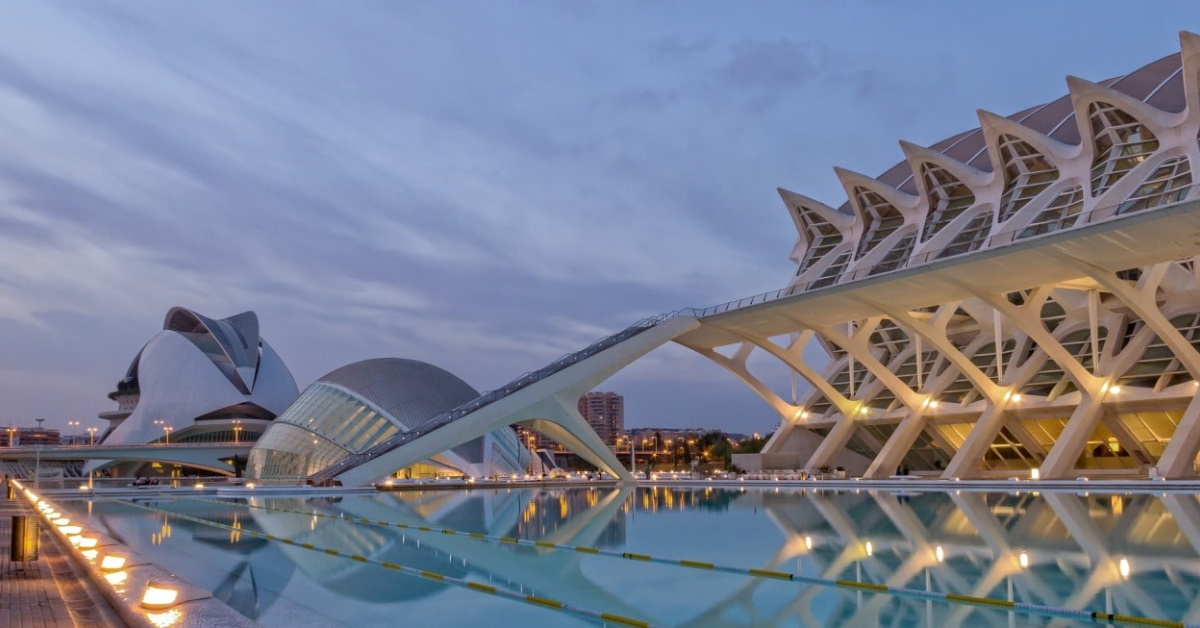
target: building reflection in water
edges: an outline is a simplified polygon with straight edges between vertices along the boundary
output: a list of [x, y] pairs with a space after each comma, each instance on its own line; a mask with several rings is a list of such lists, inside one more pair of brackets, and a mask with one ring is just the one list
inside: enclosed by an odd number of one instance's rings
[[[397, 492], [335, 499], [272, 498], [255, 500], [257, 508], [184, 499], [145, 502], [152, 507], [433, 572], [475, 580], [576, 605], [676, 626], [911, 626], [1010, 625], [1015, 619], [1008, 612], [826, 587], [724, 576], [722, 595], [687, 600], [687, 615], [632, 603], [630, 593], [608, 579], [589, 576], [613, 568], [618, 559], [357, 523], [362, 519], [625, 551], [630, 530], [664, 515], [680, 517], [676, 533], [654, 555], [792, 572], [834, 580], [858, 580], [886, 585], [1187, 622], [1200, 622], [1200, 500], [1189, 494], [954, 493], [828, 492], [793, 489], [644, 488], [502, 489]], [[165, 516], [152, 516], [99, 503], [92, 520], [107, 526], [106, 532], [170, 568], [171, 555], [190, 541], [215, 567], [198, 572], [199, 584], [252, 618], [261, 618], [277, 605], [338, 604], [340, 622], [379, 620], [377, 603], [402, 603], [436, 595], [448, 585], [381, 571], [378, 567]], [[766, 516], [780, 536], [764, 539], [770, 558], [755, 565], [708, 557], [701, 516]], [[711, 577], [710, 573], [663, 565], [678, 571], [682, 588]], [[687, 598], [689, 588], [672, 593]], [[291, 582], [304, 573], [305, 584]]]

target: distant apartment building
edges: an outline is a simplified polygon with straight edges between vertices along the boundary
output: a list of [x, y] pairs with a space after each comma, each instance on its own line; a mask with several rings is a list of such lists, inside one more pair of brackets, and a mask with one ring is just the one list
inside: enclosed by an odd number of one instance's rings
[[0, 429], [0, 447], [16, 446], [55, 445], [61, 445], [60, 431], [52, 429], [22, 427], [18, 428], [6, 427]]
[[606, 444], [613, 445], [617, 443], [617, 438], [624, 435], [624, 400], [623, 396], [613, 392], [590, 392], [583, 395], [578, 402], [578, 409], [580, 413]]

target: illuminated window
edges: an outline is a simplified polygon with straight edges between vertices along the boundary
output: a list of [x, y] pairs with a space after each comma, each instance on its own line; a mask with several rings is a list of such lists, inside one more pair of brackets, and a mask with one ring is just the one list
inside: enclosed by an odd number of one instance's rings
[[928, 240], [975, 203], [975, 196], [968, 187], [943, 168], [927, 162], [921, 165], [920, 172], [929, 193], [930, 208], [921, 241]]
[[1182, 200], [1188, 194], [1192, 181], [1189, 164], [1186, 156], [1165, 161], [1149, 175], [1146, 179], [1118, 208], [1116, 212], [1118, 215], [1135, 212]]
[[1083, 207], [1083, 190], [1081, 186], [1076, 186], [1064, 191], [1059, 194], [1017, 235], [1017, 239], [1026, 238], [1067, 228], [1073, 226]]
[[1053, 163], [1027, 143], [1011, 135], [1001, 135], [999, 139], [999, 147], [1002, 160], [1005, 185], [1000, 204], [999, 221], [1003, 222], [1011, 217], [1058, 178], [1059, 172]]
[[864, 230], [859, 244], [857, 256], [860, 258], [901, 227], [904, 222], [904, 217], [895, 207], [878, 194], [860, 187], [854, 190], [855, 198], [862, 212], [864, 221]]
[[986, 212], [980, 214], [971, 220], [937, 256], [940, 259], [970, 252], [979, 249], [986, 240], [991, 227], [991, 214]]
[[1098, 196], [1106, 191], [1144, 160], [1160, 146], [1153, 133], [1133, 117], [1110, 104], [1098, 102], [1089, 106], [1089, 116], [1095, 149], [1095, 154], [1091, 171], [1091, 190], [1093, 196]]
[[842, 237], [840, 232], [834, 225], [823, 219], [814, 212], [806, 211], [797, 205], [796, 211], [805, 226], [805, 230], [808, 237], [808, 247], [798, 267], [797, 275], [801, 274], [810, 268], [842, 242]]

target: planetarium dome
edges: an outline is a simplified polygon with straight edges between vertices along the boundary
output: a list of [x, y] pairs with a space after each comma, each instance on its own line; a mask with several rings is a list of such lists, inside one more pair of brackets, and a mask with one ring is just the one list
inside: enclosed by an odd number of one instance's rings
[[[320, 378], [305, 390], [291, 407], [282, 413], [256, 444], [250, 455], [247, 471], [251, 477], [262, 480], [300, 480], [400, 433], [408, 432], [425, 421], [477, 397], [479, 393], [463, 380], [443, 369], [421, 361], [396, 358], [379, 358], [354, 363], [338, 368]], [[408, 470], [414, 475], [507, 475], [522, 472], [526, 455], [512, 429], [505, 427], [447, 450]]]

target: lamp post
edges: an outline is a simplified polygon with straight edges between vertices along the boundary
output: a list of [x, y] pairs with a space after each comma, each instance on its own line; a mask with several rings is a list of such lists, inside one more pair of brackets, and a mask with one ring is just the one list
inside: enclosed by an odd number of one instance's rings
[[241, 425], [242, 421], [236, 419], [232, 421], [233, 425], [233, 430], [235, 438], [235, 444], [240, 442], [240, 431], [242, 430]]
[[88, 427], [86, 431], [89, 433], [89, 445], [94, 447], [95, 443], [95, 435], [98, 430], [98, 427]]
[[[77, 420], [69, 420], [67, 423], [69, 428], [77, 428], [80, 426], [80, 422]], [[72, 436], [72, 442], [74, 439]], [[70, 430], [73, 432], [75, 430]], [[76, 443], [71, 443], [74, 444]]]
[[14, 433], [17, 431], [16, 428], [10, 426], [6, 429], [8, 436], [8, 447], [15, 447], [14, 437]]

